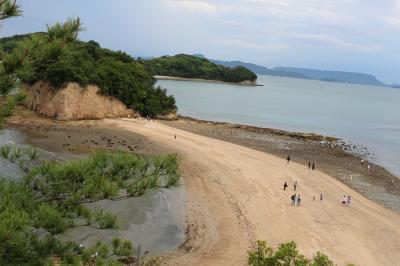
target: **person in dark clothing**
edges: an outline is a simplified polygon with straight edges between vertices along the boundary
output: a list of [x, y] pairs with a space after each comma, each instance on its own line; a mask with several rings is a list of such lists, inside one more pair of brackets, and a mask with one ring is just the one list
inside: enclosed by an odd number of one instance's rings
[[295, 205], [296, 198], [296, 194], [293, 194], [291, 197], [291, 205]]
[[285, 191], [288, 186], [286, 180], [283, 186], [283, 187]]
[[290, 155], [288, 155], [287, 160], [288, 165], [289, 164], [291, 157], [290, 159]]
[[312, 165], [312, 170], [315, 170], [315, 162], [313, 162]]
[[312, 168], [311, 167], [311, 162], [309, 160], [308, 165], [308, 169]]
[[297, 187], [297, 180], [295, 181], [293, 187], [294, 185], [294, 191], [296, 191]]
[[174, 136], [174, 139], [176, 139], [176, 133]]
[[323, 196], [321, 192], [320, 194], [320, 201], [322, 201], [323, 200]]
[[301, 202], [301, 198], [299, 194], [297, 197], [297, 206], [300, 206]]

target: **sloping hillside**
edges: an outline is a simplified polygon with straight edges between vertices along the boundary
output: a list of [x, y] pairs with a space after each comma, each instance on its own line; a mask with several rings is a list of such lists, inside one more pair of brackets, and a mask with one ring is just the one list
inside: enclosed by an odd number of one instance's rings
[[141, 60], [147, 70], [154, 75], [171, 76], [186, 78], [195, 78], [213, 80], [237, 83], [245, 81], [253, 81], [257, 79], [257, 74], [242, 66], [237, 66], [233, 68], [218, 65], [206, 59], [195, 56], [183, 54], [179, 54], [174, 56], [165, 56], [149, 60]]

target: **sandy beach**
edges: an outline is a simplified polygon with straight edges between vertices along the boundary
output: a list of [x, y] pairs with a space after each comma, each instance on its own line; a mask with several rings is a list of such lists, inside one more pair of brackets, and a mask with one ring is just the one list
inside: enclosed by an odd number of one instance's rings
[[[310, 256], [320, 249], [341, 265], [351, 263], [359, 265], [396, 265], [400, 259], [400, 216], [365, 198], [352, 189], [333, 178], [319, 171], [311, 171], [303, 165], [296, 163], [287, 164], [284, 159], [238, 145], [198, 135], [157, 123], [148, 123], [140, 121], [118, 120], [109, 120], [105, 122], [145, 136], [176, 151], [181, 158], [184, 171], [184, 180], [188, 193], [188, 238], [182, 249], [165, 261], [172, 265], [242, 265], [246, 263], [246, 252], [257, 239], [264, 239], [274, 246], [284, 241], [293, 240], [298, 243], [301, 251]], [[296, 179], [299, 183], [298, 193], [304, 198], [302, 206], [296, 207], [290, 206], [290, 196], [294, 191], [283, 191], [282, 185], [285, 180], [291, 185]], [[341, 206], [340, 201], [343, 195], [352, 195], [353, 200], [352, 205], [347, 207]], [[312, 197], [321, 193], [325, 196], [323, 201], [313, 201]]]
[[165, 80], [184, 81], [191, 81], [200, 82], [215, 83], [226, 84], [242, 86], [260, 86], [256, 84], [256, 81], [253, 82], [249, 81], [245, 81], [236, 83], [232, 82], [226, 82], [218, 80], [203, 79], [197, 78], [186, 78], [180, 77], [168, 76], [154, 75], [156, 76], [152, 76], [157, 80]]
[[[324, 168], [324, 161], [343, 154], [334, 149], [312, 146], [292, 137], [284, 136], [291, 147], [293, 162], [287, 164], [285, 154], [270, 143], [284, 141], [267, 134], [248, 131], [229, 131], [224, 127], [219, 128], [205, 123], [195, 123], [182, 120], [173, 122], [118, 119], [92, 121], [62, 122], [41, 118], [28, 111], [20, 111], [9, 121], [9, 125], [27, 133], [27, 141], [36, 146], [51, 149], [59, 149], [78, 154], [97, 148], [123, 149], [141, 153], [175, 152], [179, 155], [184, 185], [187, 192], [186, 207], [186, 240], [179, 248], [163, 257], [163, 262], [168, 265], [246, 265], [248, 249], [260, 238], [275, 247], [281, 242], [293, 240], [298, 243], [300, 251], [311, 257], [318, 250], [327, 254], [339, 265], [350, 263], [358, 265], [396, 265], [400, 259], [400, 215], [369, 199], [326, 172], [340, 169], [340, 159], [331, 163], [332, 169]], [[291, 206], [290, 197], [293, 193], [293, 183], [298, 180], [298, 192], [302, 198], [302, 205], [298, 207]], [[307, 159], [302, 154], [319, 154], [316, 171], [309, 170], [305, 163]], [[352, 206], [341, 206], [340, 202], [343, 195], [352, 195]], [[378, 180], [381, 169], [377, 167], [368, 177]], [[284, 192], [282, 185], [286, 180], [290, 187]], [[363, 178], [366, 170], [360, 167], [358, 171]], [[348, 155], [347, 160], [359, 160]], [[324, 199], [319, 201], [318, 196], [321, 192]], [[262, 141], [264, 146], [256, 148], [249, 145], [259, 146]], [[276, 152], [265, 152], [275, 147]], [[229, 132], [236, 136], [228, 139]], [[215, 136], [206, 136], [209, 131]], [[260, 140], [251, 142], [248, 138]], [[314, 195], [318, 200], [312, 201]], [[394, 196], [397, 190], [393, 189]]]

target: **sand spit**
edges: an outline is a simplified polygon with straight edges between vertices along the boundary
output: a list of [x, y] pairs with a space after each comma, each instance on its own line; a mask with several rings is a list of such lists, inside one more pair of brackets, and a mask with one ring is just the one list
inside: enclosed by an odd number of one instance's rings
[[[358, 265], [396, 265], [400, 259], [400, 216], [363, 196], [327, 173], [328, 171], [346, 173], [347, 166], [343, 165], [342, 159], [359, 162], [358, 158], [337, 149], [320, 146], [317, 141], [310, 142], [290, 137], [250, 131], [243, 129], [182, 120], [178, 121], [152, 121], [124, 119], [110, 119], [94, 121], [63, 122], [41, 118], [31, 112], [20, 110], [9, 121], [9, 126], [14, 126], [32, 136], [27, 139], [34, 145], [52, 146], [77, 152], [100, 148], [120, 148], [144, 153], [175, 152], [179, 155], [187, 198], [185, 203], [187, 216], [186, 227], [186, 240], [181, 247], [163, 257], [164, 263], [168, 265], [246, 265], [247, 251], [257, 239], [267, 240], [273, 247], [284, 241], [293, 240], [297, 242], [301, 251], [309, 256], [319, 250], [325, 252], [339, 265], [354, 263]], [[353, 179], [379, 179], [381, 169], [373, 166], [369, 175], [364, 175], [367, 170], [353, 164], [353, 170], [360, 174]], [[290, 206], [290, 196], [293, 192], [293, 183], [298, 180], [298, 191], [303, 199], [301, 207]], [[352, 195], [352, 206], [341, 206], [340, 201], [343, 195]], [[310, 171], [306, 164], [310, 155], [317, 163], [317, 171]], [[293, 160], [289, 165], [285, 160], [287, 151], [291, 151]], [[284, 181], [288, 182], [289, 190], [283, 191], [282, 186]], [[324, 197], [324, 201], [314, 200], [321, 192]]]
[[166, 80], [183, 81], [187, 81], [204, 82], [213, 83], [228, 84], [232, 85], [249, 86], [261, 86], [263, 85], [258, 85], [256, 80], [252, 81], [248, 80], [236, 83], [232, 82], [226, 82], [217, 80], [213, 80], [197, 78], [186, 78], [180, 77], [168, 76], [154, 75], [156, 76], [152, 76], [157, 80]]

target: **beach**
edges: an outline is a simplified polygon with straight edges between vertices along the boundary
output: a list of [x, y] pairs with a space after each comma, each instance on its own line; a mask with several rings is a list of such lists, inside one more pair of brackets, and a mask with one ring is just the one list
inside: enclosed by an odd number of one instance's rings
[[[281, 242], [293, 240], [298, 243], [300, 251], [309, 256], [320, 250], [328, 255], [339, 265], [354, 263], [358, 265], [395, 265], [400, 259], [400, 215], [382, 206], [377, 198], [372, 201], [339, 180], [340, 176], [332, 176], [328, 171], [346, 173], [340, 159], [353, 161], [354, 181], [359, 179], [380, 191], [379, 182], [384, 169], [373, 165], [368, 176], [359, 165], [359, 158], [334, 148], [324, 147], [310, 140], [304, 140], [291, 136], [268, 134], [262, 131], [225, 124], [187, 120], [149, 122], [143, 119], [113, 119], [90, 121], [63, 122], [42, 118], [26, 110], [19, 110], [9, 122], [9, 126], [27, 134], [27, 141], [38, 147], [64, 150], [78, 154], [96, 149], [124, 149], [139, 153], [177, 153], [180, 161], [184, 187], [186, 191], [186, 238], [182, 245], [162, 258], [164, 265], [246, 265], [247, 252], [258, 239], [265, 240], [275, 248]], [[298, 180], [298, 192], [302, 198], [302, 206], [296, 207], [290, 205], [290, 197], [293, 193], [293, 183]], [[341, 206], [340, 201], [344, 194], [353, 198], [351, 206]], [[316, 171], [308, 170], [306, 155], [311, 156], [316, 165]], [[287, 151], [290, 150], [292, 162], [287, 164], [286, 159]], [[289, 185], [288, 191], [282, 191], [285, 180]], [[392, 193], [395, 197], [398, 186], [396, 182]], [[318, 196], [321, 192], [325, 198], [320, 202]], [[312, 200], [313, 196], [318, 197], [316, 201]], [[286, 145], [284, 151], [280, 145]], [[375, 180], [379, 183], [368, 182]]]
[[211, 83], [236, 85], [243, 86], [258, 86], [257, 82], [255, 81], [245, 81], [236, 83], [232, 82], [228, 82], [217, 80], [206, 79], [196, 78], [187, 78], [171, 76], [167, 76], [155, 75], [156, 76], [152, 76], [157, 80], [164, 80], [183, 81], [203, 82]]

